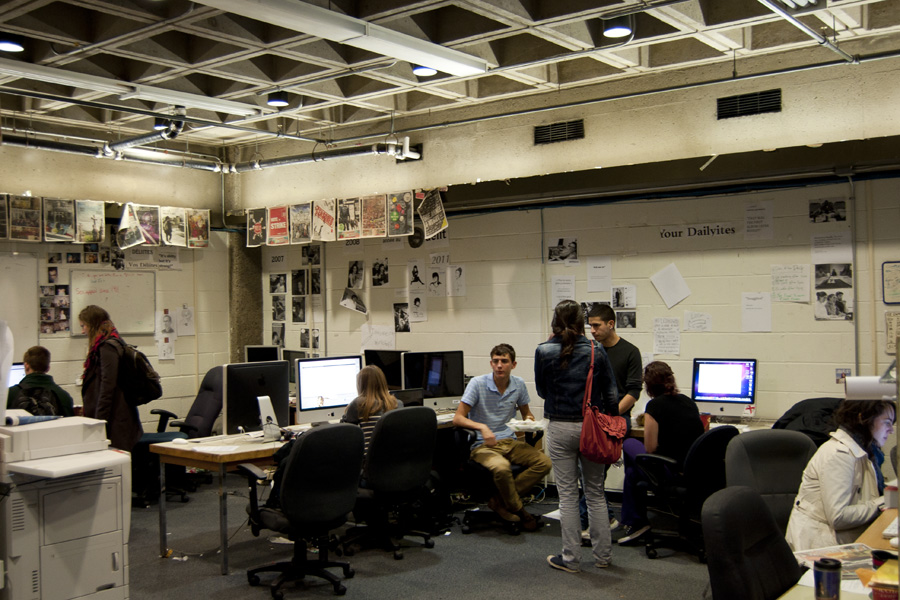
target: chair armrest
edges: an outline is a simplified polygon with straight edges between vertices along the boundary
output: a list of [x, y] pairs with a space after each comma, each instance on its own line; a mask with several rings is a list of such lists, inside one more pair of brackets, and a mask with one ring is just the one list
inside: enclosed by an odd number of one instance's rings
[[259, 505], [257, 489], [257, 481], [267, 479], [266, 473], [255, 465], [250, 463], [243, 463], [238, 465], [236, 469], [239, 473], [247, 478], [249, 490], [250, 512], [251, 527], [252, 531], [255, 536], [259, 536]]
[[178, 418], [177, 415], [169, 411], [162, 409], [153, 409], [149, 412], [153, 415], [158, 415], [160, 416], [157, 428], [157, 432], [160, 433], [164, 432], [166, 430], [169, 420]]
[[237, 466], [237, 471], [245, 476], [250, 480], [263, 480], [267, 479], [267, 473], [252, 463], [242, 463]]
[[678, 476], [678, 463], [673, 459], [660, 455], [646, 453], [644, 454], [638, 454], [635, 458], [635, 463], [654, 487], [660, 487], [674, 478]]
[[182, 433], [190, 434], [192, 432], [199, 431], [199, 428], [193, 425], [187, 423], [181, 420], [171, 421], [169, 424], [170, 426], [178, 428]]

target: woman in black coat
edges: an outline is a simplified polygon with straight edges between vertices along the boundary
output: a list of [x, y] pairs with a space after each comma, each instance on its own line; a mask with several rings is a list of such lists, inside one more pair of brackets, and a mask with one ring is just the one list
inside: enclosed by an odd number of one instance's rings
[[106, 310], [96, 305], [88, 305], [78, 315], [83, 334], [88, 336], [88, 353], [84, 365], [84, 371], [82, 379], [82, 393], [84, 416], [106, 421], [107, 436], [112, 447], [130, 452], [141, 436], [143, 432], [137, 408], [129, 405], [118, 382], [119, 372], [119, 362], [124, 349], [124, 344]]

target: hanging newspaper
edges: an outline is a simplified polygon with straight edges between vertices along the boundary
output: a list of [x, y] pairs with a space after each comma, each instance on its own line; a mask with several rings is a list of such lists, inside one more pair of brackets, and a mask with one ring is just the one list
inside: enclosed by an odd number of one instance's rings
[[389, 237], [410, 236], [413, 232], [413, 221], [414, 217], [412, 200], [413, 198], [412, 192], [407, 191], [389, 194], [389, 220], [388, 233]]
[[299, 204], [291, 205], [289, 211], [291, 244], [309, 243], [311, 239], [310, 233], [311, 229], [311, 202], [307, 202]]
[[365, 238], [384, 237], [386, 234], [386, 221], [387, 217], [386, 208], [386, 195], [377, 195], [375, 196], [368, 196], [361, 198], [362, 208], [362, 214], [361, 237]]
[[257, 247], [265, 244], [267, 233], [267, 209], [263, 208], [257, 208], [255, 209], [248, 209], [247, 214], [247, 247]]
[[448, 223], [446, 218], [441, 196], [439, 191], [435, 189], [425, 192], [424, 198], [418, 206], [417, 211], [421, 220], [422, 220], [425, 232], [425, 239], [430, 238], [448, 227]]
[[159, 211], [159, 206], [143, 205], [133, 205], [135, 215], [140, 225], [141, 232], [144, 238], [146, 244], [156, 246], [160, 245]]
[[0, 194], [0, 239], [7, 239], [9, 234], [8, 204], [8, 199], [6, 194]]
[[210, 228], [209, 209], [187, 209], [186, 213], [189, 231], [188, 243], [188, 247], [193, 248], [205, 248], [209, 246]]
[[44, 241], [74, 242], [75, 226], [74, 201], [62, 199], [44, 198], [43, 202], [44, 224]]
[[184, 208], [166, 207], [160, 207], [160, 213], [162, 237], [161, 240], [164, 245], [185, 247], [187, 243], [186, 226], [186, 214]]
[[10, 195], [9, 200], [9, 219], [11, 224], [10, 239], [16, 240], [37, 242], [41, 241], [41, 198], [37, 197]]
[[335, 215], [335, 199], [322, 199], [314, 202], [312, 226], [312, 239], [316, 241], [335, 241], [336, 230]]
[[105, 235], [105, 205], [103, 201], [85, 200], [75, 200], [75, 215], [76, 229], [74, 242], [79, 243], [100, 243], [104, 241]]
[[145, 243], [140, 224], [135, 214], [134, 207], [129, 203], [124, 206], [120, 220], [119, 227], [117, 234], [117, 241], [119, 248], [123, 250], [141, 244]]
[[338, 199], [338, 240], [360, 238], [360, 198]]
[[267, 245], [273, 246], [289, 244], [290, 240], [289, 235], [289, 224], [287, 216], [288, 209], [285, 205], [268, 209], [268, 226]]

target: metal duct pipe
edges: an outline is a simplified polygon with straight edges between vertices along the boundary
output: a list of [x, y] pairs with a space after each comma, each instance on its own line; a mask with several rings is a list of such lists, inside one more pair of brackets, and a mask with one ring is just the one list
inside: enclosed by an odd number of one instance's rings
[[758, 2], [783, 18], [815, 40], [821, 45], [825, 46], [842, 57], [847, 62], [853, 64], [859, 64], [859, 59], [849, 54], [835, 45], [825, 37], [799, 20], [785, 9], [771, 0], [758, 0]]
[[103, 152], [108, 156], [114, 156], [126, 149], [152, 143], [171, 140], [176, 138], [183, 129], [184, 125], [184, 119], [176, 119], [168, 123], [165, 129], [161, 130], [156, 130], [143, 135], [123, 140], [117, 142], [104, 144]]
[[361, 146], [328, 150], [304, 155], [299, 155], [253, 161], [237, 164], [230, 166], [230, 172], [237, 173], [260, 170], [266, 168], [316, 162], [337, 158], [355, 157], [369, 155], [388, 155], [403, 159], [408, 158], [419, 158], [419, 153], [409, 150], [409, 140], [407, 136], [399, 149], [396, 143], [377, 143], [370, 146]]

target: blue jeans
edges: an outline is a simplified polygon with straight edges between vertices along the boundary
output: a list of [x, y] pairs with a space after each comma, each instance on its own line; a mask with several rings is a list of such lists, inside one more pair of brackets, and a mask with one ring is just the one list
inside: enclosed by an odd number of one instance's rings
[[635, 457], [639, 454], [647, 453], [643, 442], [633, 438], [627, 438], [623, 445], [624, 477], [621, 514], [622, 525], [642, 527], [647, 521], [646, 508], [642, 499], [637, 497], [637, 491], [636, 487], [639, 482], [645, 480], [643, 473], [636, 465]]
[[584, 489], [588, 510], [593, 557], [596, 563], [608, 564], [611, 560], [611, 536], [604, 490], [605, 466], [582, 458], [578, 450], [582, 423], [551, 420], [547, 429], [547, 452], [552, 461], [554, 477], [558, 488], [563, 549], [561, 554], [563, 562], [571, 568], [579, 569], [581, 557], [581, 531], [578, 506], [579, 464], [583, 477]]

